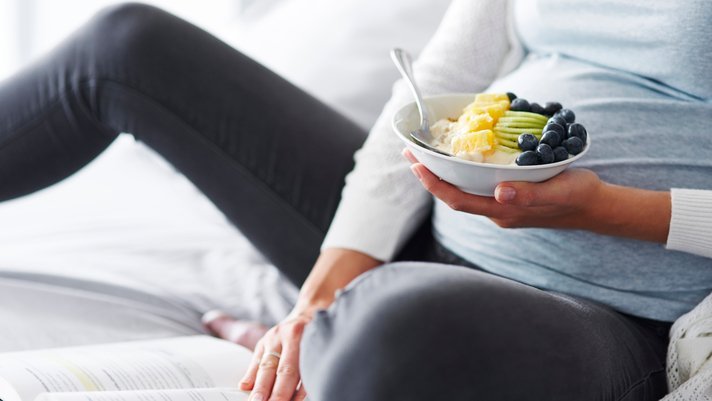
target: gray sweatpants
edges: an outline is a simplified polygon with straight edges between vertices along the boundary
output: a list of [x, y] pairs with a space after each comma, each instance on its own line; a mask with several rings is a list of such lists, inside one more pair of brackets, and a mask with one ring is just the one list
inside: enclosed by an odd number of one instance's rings
[[307, 328], [302, 343], [302, 369], [304, 382], [312, 400], [324, 401], [447, 400], [657, 400], [665, 394], [665, 356], [668, 326], [626, 316], [594, 303], [559, 294], [546, 292], [470, 268], [430, 263], [404, 262], [384, 266], [360, 277], [340, 294], [332, 307], [320, 313]]

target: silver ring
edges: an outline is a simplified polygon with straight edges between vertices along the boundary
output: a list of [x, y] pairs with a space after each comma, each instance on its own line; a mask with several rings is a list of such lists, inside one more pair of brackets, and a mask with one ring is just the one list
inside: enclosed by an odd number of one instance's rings
[[271, 351], [267, 353], [268, 356], [272, 356], [278, 359], [282, 358], [281, 357], [281, 354], [279, 352], [273, 351]]

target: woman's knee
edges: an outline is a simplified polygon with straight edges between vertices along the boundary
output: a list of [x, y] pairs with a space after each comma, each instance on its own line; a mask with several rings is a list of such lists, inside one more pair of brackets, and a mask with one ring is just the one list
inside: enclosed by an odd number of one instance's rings
[[112, 64], [116, 67], [123, 68], [127, 62], [134, 63], [139, 63], [160, 58], [160, 52], [167, 47], [175, 44], [180, 36], [176, 31], [189, 24], [170, 14], [158, 8], [140, 3], [125, 3], [105, 8], [96, 14], [90, 21], [79, 33], [80, 47], [90, 56], [91, 62], [107, 66]]
[[[625, 391], [624, 384], [610, 382], [616, 376], [609, 374], [627, 364], [631, 355], [617, 355], [616, 349], [628, 351], [636, 338], [621, 341], [617, 337], [625, 338], [627, 328], [616, 323], [614, 315], [589, 304], [548, 294], [536, 289], [486, 274], [458, 267], [415, 264], [396, 264], [369, 273], [345, 291], [328, 311], [321, 312], [308, 328], [303, 341], [302, 367], [305, 385], [314, 400], [453, 399], [522, 399], [534, 394], [565, 397], [574, 394], [580, 399], [595, 399], [608, 383], [615, 390]], [[645, 376], [645, 371], [627, 371], [623, 368], [622, 376]]]
[[[387, 400], [398, 399], [472, 399], [473, 395], [466, 384], [472, 380], [469, 376], [480, 362], [468, 356], [488, 334], [486, 320], [494, 316], [492, 300], [503, 299], [496, 294], [506, 290], [503, 280], [467, 269], [450, 266], [405, 263], [383, 267], [364, 276], [342, 293], [329, 311], [322, 312], [308, 328], [303, 341], [303, 354], [302, 365], [306, 387], [314, 400], [351, 399]], [[442, 393], [449, 388], [458, 388], [458, 393]]]

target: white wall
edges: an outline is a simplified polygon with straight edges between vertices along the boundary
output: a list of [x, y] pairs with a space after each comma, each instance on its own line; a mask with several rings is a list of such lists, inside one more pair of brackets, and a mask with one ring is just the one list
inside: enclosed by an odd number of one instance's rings
[[[120, 0], [0, 0], [0, 79], [6, 78], [23, 65], [50, 49], [99, 10], [109, 5], [124, 2]], [[240, 8], [248, 4], [250, 0], [141, 0], [145, 3], [156, 5], [194, 23], [219, 36], [230, 29], [236, 21]]]

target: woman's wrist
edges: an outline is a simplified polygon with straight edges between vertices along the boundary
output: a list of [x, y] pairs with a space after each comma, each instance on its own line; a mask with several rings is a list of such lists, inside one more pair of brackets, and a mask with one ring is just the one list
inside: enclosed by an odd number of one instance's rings
[[586, 228], [601, 234], [632, 238], [660, 243], [665, 243], [668, 237], [671, 215], [671, 204], [670, 191], [654, 191], [603, 183], [595, 198], [590, 201], [591, 206], [588, 220], [592, 226]]
[[300, 296], [297, 301], [294, 307], [290, 313], [288, 318], [293, 318], [302, 317], [311, 320], [315, 312], [322, 309], [326, 309], [333, 302], [334, 298], [324, 297], [323, 298], [307, 297]]
[[330, 248], [322, 251], [313, 269], [300, 291], [299, 297], [290, 317], [302, 316], [310, 318], [316, 310], [325, 309], [334, 301], [336, 291], [343, 288], [359, 275], [381, 264], [382, 262], [364, 253], [353, 250], [336, 248]]

